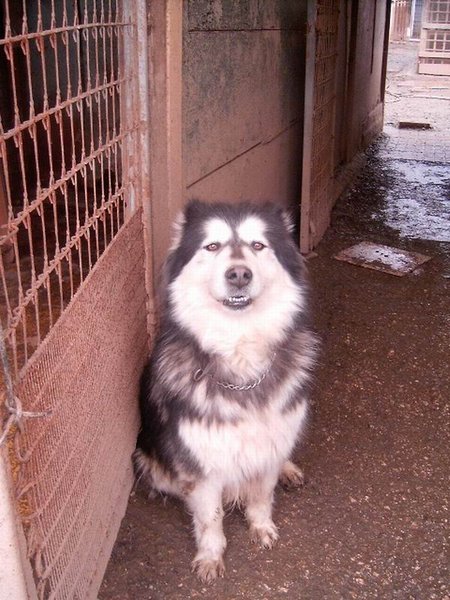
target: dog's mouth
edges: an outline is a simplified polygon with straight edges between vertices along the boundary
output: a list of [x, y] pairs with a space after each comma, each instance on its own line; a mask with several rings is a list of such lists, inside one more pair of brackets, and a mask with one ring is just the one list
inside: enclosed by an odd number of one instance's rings
[[243, 295], [238, 295], [234, 296], [230, 296], [222, 301], [224, 305], [234, 310], [239, 310], [246, 307], [251, 304], [252, 300], [249, 296]]

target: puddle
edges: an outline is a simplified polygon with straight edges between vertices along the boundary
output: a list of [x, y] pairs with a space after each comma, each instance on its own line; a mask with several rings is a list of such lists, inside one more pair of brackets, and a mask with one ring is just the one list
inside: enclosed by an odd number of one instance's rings
[[426, 199], [394, 198], [384, 210], [384, 216], [386, 224], [399, 232], [400, 236], [409, 239], [418, 239], [441, 242], [450, 242], [450, 201], [444, 202], [428, 196]]
[[[381, 210], [381, 217], [388, 226], [396, 230], [401, 237], [409, 239], [418, 239], [441, 242], [450, 242], [450, 166], [412, 161], [391, 160], [389, 166], [395, 174], [395, 178], [387, 194], [384, 206]], [[376, 219], [380, 217], [379, 213], [372, 215]]]
[[[439, 185], [450, 185], [450, 165], [446, 165], [427, 163], [416, 161], [389, 160], [389, 167], [395, 171], [398, 176], [405, 180], [406, 184], [418, 183], [424, 185], [434, 184]], [[404, 182], [398, 182], [400, 185]]]

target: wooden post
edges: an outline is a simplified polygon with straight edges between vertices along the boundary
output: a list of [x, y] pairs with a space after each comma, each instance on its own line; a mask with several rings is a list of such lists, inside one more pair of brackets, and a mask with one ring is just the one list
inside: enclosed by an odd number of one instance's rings
[[308, 2], [307, 17], [306, 50], [305, 81], [304, 117], [303, 138], [302, 174], [300, 219], [300, 250], [303, 254], [307, 254], [311, 248], [310, 212], [311, 200], [311, 180], [313, 125], [314, 102], [315, 62], [315, 51], [316, 37], [315, 30], [317, 5], [315, 0]]
[[150, 177], [151, 217], [154, 273], [158, 274], [168, 248], [171, 223], [182, 206], [183, 198], [182, 141], [182, 40], [183, 4], [182, 0], [167, 0], [155, 2], [147, 0], [150, 23], [149, 56], [149, 66], [150, 150]]

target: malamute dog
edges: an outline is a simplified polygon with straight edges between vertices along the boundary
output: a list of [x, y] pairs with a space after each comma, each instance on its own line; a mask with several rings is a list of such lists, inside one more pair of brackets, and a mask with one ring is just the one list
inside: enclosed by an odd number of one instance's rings
[[289, 460], [304, 425], [307, 412], [307, 387], [315, 356], [316, 340], [305, 323], [306, 289], [302, 259], [291, 237], [291, 226], [284, 212], [275, 205], [204, 203], [195, 201], [188, 204], [176, 225], [176, 235], [165, 266], [166, 287], [162, 310], [160, 330], [149, 362], [143, 374], [140, 403], [142, 424], [134, 459], [137, 474], [154, 490], [181, 497], [192, 514], [197, 548], [192, 567], [203, 581], [210, 581], [224, 573], [223, 556], [226, 544], [222, 523], [224, 503], [237, 502], [245, 508], [251, 540], [266, 548], [271, 548], [279, 536], [271, 515], [274, 491], [278, 481], [296, 486], [302, 482], [302, 471]]

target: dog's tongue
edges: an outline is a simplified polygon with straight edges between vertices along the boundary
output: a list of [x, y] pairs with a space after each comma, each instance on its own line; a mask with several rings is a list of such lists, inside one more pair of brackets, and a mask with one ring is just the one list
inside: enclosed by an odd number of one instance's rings
[[247, 296], [230, 296], [223, 301], [223, 304], [228, 307], [235, 309], [238, 309], [243, 308], [247, 306], [251, 303], [251, 299]]

